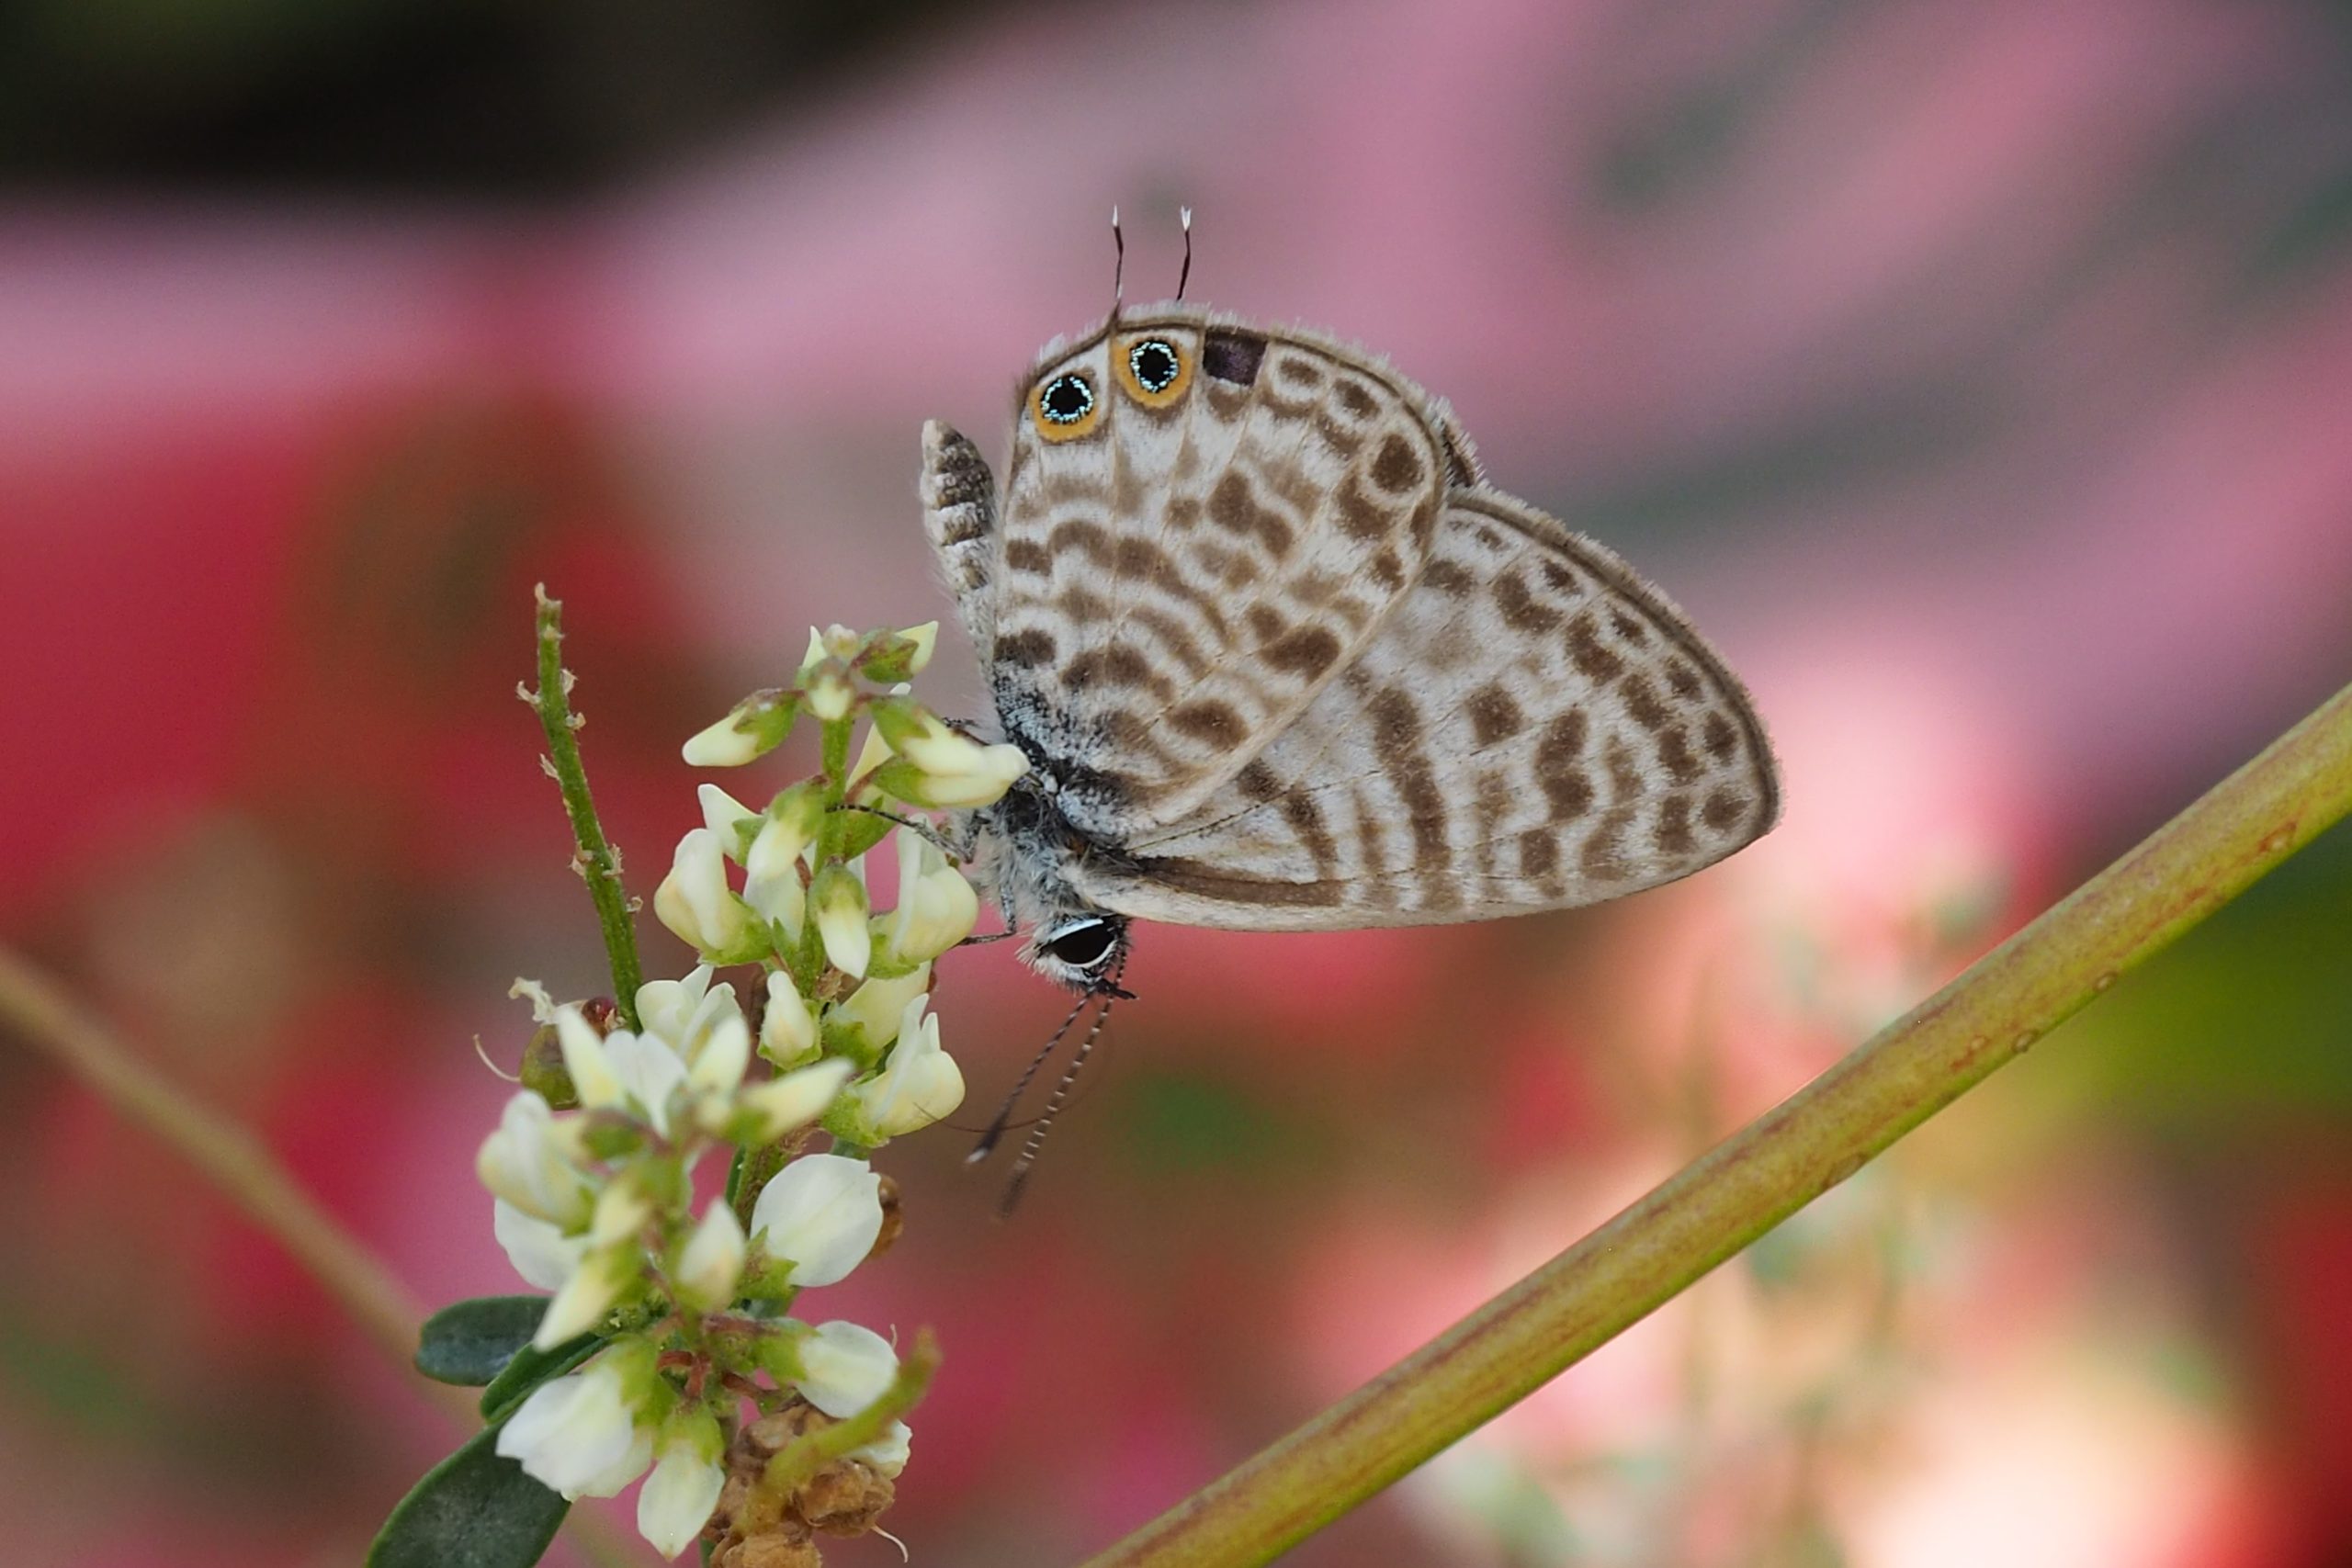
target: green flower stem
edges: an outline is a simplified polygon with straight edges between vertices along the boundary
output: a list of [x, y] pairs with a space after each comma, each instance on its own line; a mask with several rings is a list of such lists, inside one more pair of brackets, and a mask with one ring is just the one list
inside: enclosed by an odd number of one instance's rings
[[1430, 1343], [1089, 1563], [1088, 1568], [1225, 1568], [1265, 1562], [1401, 1477], [1590, 1353], [1860, 1168], [2248, 886], [2352, 808], [2352, 688], [2347, 688], [2147, 840], [1804, 1089]]
[[828, 1462], [878, 1439], [892, 1422], [912, 1408], [924, 1394], [942, 1360], [935, 1336], [927, 1326], [917, 1331], [911, 1349], [900, 1362], [891, 1383], [872, 1404], [830, 1426], [798, 1437], [769, 1460], [762, 1479], [762, 1489], [772, 1497], [786, 1497]]
[[538, 687], [526, 694], [539, 718], [548, 741], [549, 771], [559, 783], [578, 849], [575, 862], [597, 909], [615, 987], [615, 1001], [624, 1027], [638, 1028], [634, 999], [642, 981], [628, 900], [622, 881], [618, 857], [605, 836], [594, 807], [575, 734], [582, 721], [571, 713], [567, 700], [573, 677], [560, 666], [560, 602], [548, 598], [543, 583], [536, 586]]

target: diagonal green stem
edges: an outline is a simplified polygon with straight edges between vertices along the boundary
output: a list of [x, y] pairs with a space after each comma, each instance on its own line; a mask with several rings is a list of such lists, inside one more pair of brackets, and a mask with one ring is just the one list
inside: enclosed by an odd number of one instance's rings
[[2352, 688], [2347, 688], [2147, 840], [1800, 1091], [1411, 1356], [1088, 1563], [1087, 1568], [1230, 1568], [1264, 1562], [1385, 1487], [1602, 1345], [1860, 1168], [2190, 929], [2352, 808]]
[[582, 721], [570, 711], [568, 698], [573, 677], [560, 666], [560, 602], [548, 598], [543, 583], [536, 586], [538, 688], [524, 694], [539, 717], [548, 745], [548, 768], [560, 785], [577, 846], [576, 864], [596, 907], [615, 987], [615, 999], [623, 1025], [633, 1030], [639, 1025], [633, 1004], [642, 978], [628, 901], [622, 881], [618, 857], [607, 840], [595, 813], [575, 734]]

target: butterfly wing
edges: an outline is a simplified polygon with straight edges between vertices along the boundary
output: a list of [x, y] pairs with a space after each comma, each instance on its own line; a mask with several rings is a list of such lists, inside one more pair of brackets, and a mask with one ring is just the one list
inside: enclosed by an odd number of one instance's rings
[[1092, 856], [1072, 868], [1076, 890], [1108, 908], [1137, 918], [1239, 929], [1317, 930], [1460, 921], [1596, 902], [1681, 877], [1725, 856], [1766, 831], [1778, 811], [1776, 770], [1760, 724], [1738, 682], [1670, 602], [1608, 551], [1518, 500], [1479, 485], [1451, 493], [1419, 577], [1367, 645], [1295, 720], [1182, 821], [1127, 841], [1124, 857]]
[[998, 711], [1008, 730], [1031, 754], [1063, 818], [1091, 841], [1117, 846], [1199, 814], [1370, 645], [1403, 590], [1422, 574], [1449, 477], [1467, 461], [1449, 453], [1445, 426], [1418, 388], [1334, 345], [1175, 307], [1126, 315], [1072, 346], [1051, 349], [1024, 382], [987, 589], [988, 656]]

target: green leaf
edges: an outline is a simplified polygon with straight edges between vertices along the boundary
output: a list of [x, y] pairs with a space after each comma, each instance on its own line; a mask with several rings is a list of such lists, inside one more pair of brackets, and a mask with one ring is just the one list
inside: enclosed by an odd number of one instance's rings
[[422, 1327], [414, 1365], [425, 1377], [448, 1383], [478, 1387], [491, 1382], [532, 1337], [548, 1306], [546, 1296], [514, 1296], [479, 1297], [457, 1303], [435, 1313]]
[[366, 1568], [528, 1568], [538, 1562], [571, 1506], [562, 1496], [526, 1475], [516, 1462], [494, 1452], [499, 1425], [493, 1423], [427, 1472], [394, 1509], [367, 1554]]
[[485, 1388], [479, 1405], [486, 1419], [495, 1422], [503, 1419], [521, 1398], [548, 1380], [576, 1368], [602, 1346], [603, 1339], [592, 1332], [546, 1352], [525, 1345]]

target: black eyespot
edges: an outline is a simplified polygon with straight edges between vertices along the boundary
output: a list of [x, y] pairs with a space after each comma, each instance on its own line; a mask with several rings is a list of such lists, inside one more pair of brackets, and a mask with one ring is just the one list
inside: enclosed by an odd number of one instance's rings
[[1046, 951], [1057, 960], [1075, 968], [1086, 970], [1097, 967], [1108, 959], [1116, 945], [1119, 931], [1113, 923], [1103, 920], [1093, 920], [1074, 926], [1056, 937], [1046, 944]]
[[1130, 350], [1129, 367], [1137, 385], [1148, 393], [1159, 394], [1174, 384], [1180, 373], [1181, 363], [1174, 346], [1164, 340], [1153, 338], [1138, 341]]
[[1057, 424], [1077, 423], [1094, 408], [1094, 394], [1085, 379], [1075, 373], [1064, 373], [1048, 383], [1040, 393], [1038, 406], [1043, 419]]

